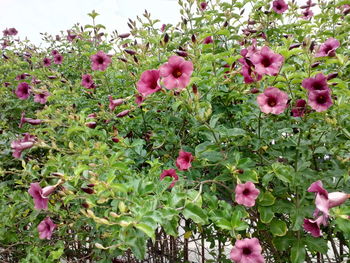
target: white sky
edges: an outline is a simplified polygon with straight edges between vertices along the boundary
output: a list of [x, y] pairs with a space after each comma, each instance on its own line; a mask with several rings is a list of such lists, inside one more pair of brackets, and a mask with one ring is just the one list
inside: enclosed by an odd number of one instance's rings
[[91, 18], [86, 15], [94, 9], [101, 15], [97, 17], [97, 23], [106, 25], [108, 33], [116, 29], [121, 33], [130, 32], [126, 23], [128, 18], [135, 20], [137, 15], [141, 16], [146, 8], [154, 19], [160, 19], [159, 27], [164, 23], [176, 24], [180, 19], [179, 7], [176, 0], [0, 0], [0, 35], [5, 28], [15, 27], [19, 32], [21, 38], [27, 37], [36, 44], [41, 43], [41, 37], [40, 32], [48, 32], [49, 34], [56, 35], [62, 30], [66, 30], [72, 27], [76, 23], [83, 25], [91, 23]]

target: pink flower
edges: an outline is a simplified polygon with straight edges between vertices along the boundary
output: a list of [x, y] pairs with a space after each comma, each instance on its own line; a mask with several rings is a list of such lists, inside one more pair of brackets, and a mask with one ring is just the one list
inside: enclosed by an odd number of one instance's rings
[[260, 192], [255, 186], [252, 182], [249, 181], [243, 184], [238, 184], [235, 189], [235, 199], [238, 204], [243, 205], [247, 207], [252, 207], [255, 205], [255, 201], [258, 196]]
[[142, 96], [143, 95], [137, 94], [135, 96], [135, 103], [139, 106], [141, 106], [142, 102], [146, 99]]
[[159, 70], [145, 70], [141, 75], [140, 79], [137, 83], [137, 89], [140, 94], [144, 97], [145, 97], [160, 90], [161, 88], [159, 82], [160, 78], [160, 74]]
[[256, 238], [246, 238], [242, 240], [236, 240], [235, 245], [232, 249], [230, 253], [230, 258], [236, 263], [263, 263], [265, 262], [264, 258], [261, 253], [262, 249], [258, 239]]
[[327, 82], [327, 76], [326, 76], [321, 73], [319, 73], [313, 78], [307, 78], [302, 81], [302, 86], [309, 91], [314, 91], [329, 90], [329, 88]]
[[303, 228], [308, 232], [314, 237], [319, 237], [321, 236], [321, 232], [320, 228], [321, 224], [324, 224], [324, 218], [323, 216], [319, 216], [316, 220], [313, 220], [305, 218], [304, 221]]
[[286, 4], [284, 0], [277, 0], [273, 1], [273, 7], [272, 7], [275, 12], [279, 14], [281, 14], [287, 10], [288, 9], [288, 5]]
[[348, 194], [341, 192], [330, 192], [332, 193], [328, 193], [329, 206], [330, 208], [338, 206], [344, 203], [348, 199], [350, 198], [350, 194]]
[[11, 143], [11, 147], [14, 151], [12, 155], [16, 158], [20, 158], [23, 150], [31, 148], [34, 145], [36, 137], [28, 133], [24, 133], [24, 138], [17, 140], [16, 140]]
[[194, 159], [193, 155], [189, 152], [186, 152], [182, 150], [180, 150], [179, 155], [176, 161], [176, 166], [177, 166], [179, 170], [187, 170], [191, 167], [192, 167], [191, 163]]
[[89, 74], [83, 74], [82, 77], [81, 85], [88, 89], [91, 89], [91, 87], [94, 83], [94, 82], [91, 75]]
[[262, 76], [263, 75], [260, 75], [255, 72], [255, 68], [253, 64], [251, 63], [250, 59], [246, 58], [241, 58], [237, 60], [242, 64], [241, 74], [244, 78], [244, 82], [247, 84], [255, 82], [261, 80]]
[[58, 54], [54, 56], [54, 63], [57, 64], [62, 64], [63, 60], [63, 56], [60, 54]]
[[96, 70], [105, 71], [112, 61], [110, 57], [102, 51], [98, 51], [96, 54], [91, 56], [91, 60], [92, 64], [91, 63], [92, 70]]
[[53, 56], [59, 55], [59, 52], [56, 50], [52, 50], [51, 53]]
[[278, 74], [284, 60], [283, 56], [272, 51], [266, 46], [264, 46], [261, 50], [253, 54], [251, 58], [251, 62], [254, 64], [256, 72], [261, 75], [267, 74], [268, 75], [274, 76]]
[[176, 175], [176, 170], [174, 169], [169, 169], [167, 170], [163, 170], [162, 174], [160, 176], [160, 180], [162, 180], [166, 177], [168, 176], [173, 178], [173, 180], [170, 186], [168, 187], [170, 188], [174, 187], [175, 183], [177, 182], [179, 178], [177, 174]]
[[24, 123], [28, 123], [32, 125], [38, 125], [42, 123], [44, 121], [40, 119], [25, 118], [25, 112], [22, 112], [20, 121], [19, 128], [23, 128], [22, 127]]
[[168, 63], [163, 64], [160, 68], [160, 76], [164, 78], [163, 79], [164, 84], [167, 89], [184, 89], [189, 84], [191, 75], [192, 75], [193, 69], [193, 65], [191, 61], [187, 61], [183, 58], [179, 56], [171, 56], [168, 61]]
[[15, 92], [16, 96], [20, 99], [23, 100], [27, 99], [30, 95], [31, 91], [31, 87], [25, 82], [20, 83], [17, 87], [17, 88]]
[[47, 67], [51, 66], [51, 60], [48, 58], [46, 56], [43, 60], [43, 64], [46, 68]]
[[332, 57], [335, 56], [335, 50], [340, 46], [340, 42], [336, 39], [333, 38], [329, 38], [320, 46], [315, 55], [315, 57], [323, 57], [328, 56]]
[[37, 228], [39, 233], [39, 238], [42, 239], [46, 239], [50, 240], [52, 236], [53, 232], [57, 227], [57, 225], [53, 223], [53, 221], [48, 217], [39, 223], [39, 224]]
[[37, 210], [41, 210], [42, 209], [47, 210], [48, 208], [48, 197], [55, 189], [55, 187], [53, 186], [46, 186], [46, 187], [42, 189], [39, 184], [40, 183], [31, 183], [30, 188], [28, 191], [31, 196], [33, 197], [35, 206], [33, 207]]
[[109, 96], [109, 108], [111, 111], [115, 111], [113, 110], [118, 106], [119, 106], [124, 103], [124, 100], [122, 99], [117, 99], [113, 100], [112, 96]]
[[40, 103], [41, 104], [45, 104], [47, 102], [47, 98], [51, 95], [48, 91], [42, 91], [42, 92], [35, 94], [34, 98], [34, 102]]
[[166, 27], [166, 24], [162, 24], [161, 29], [160, 28], [161, 32], [164, 32]]
[[67, 40], [71, 42], [78, 36], [75, 34], [71, 34], [71, 30], [67, 30], [68, 35], [67, 36]]
[[295, 117], [303, 117], [305, 113], [306, 107], [306, 101], [302, 99], [298, 99], [296, 102], [295, 106], [292, 108], [291, 113], [292, 111], [292, 116]]
[[257, 102], [259, 106], [261, 111], [267, 114], [271, 113], [276, 115], [280, 114], [286, 109], [288, 100], [288, 94], [274, 87], [269, 87], [265, 89], [263, 93], [258, 95], [257, 98]]
[[307, 8], [306, 10], [302, 12], [302, 16], [301, 18], [305, 20], [307, 20], [311, 18], [314, 14], [310, 8]]
[[316, 91], [309, 92], [308, 99], [308, 104], [310, 107], [318, 112], [326, 111], [327, 109], [333, 105], [332, 99], [331, 98], [331, 94], [329, 90], [314, 90]]
[[17, 35], [18, 31], [14, 28], [9, 28], [8, 31], [9, 31], [9, 35], [13, 35], [13, 36]]
[[204, 44], [208, 44], [213, 43], [213, 39], [212, 36], [207, 36], [209, 37], [206, 37], [203, 41]]

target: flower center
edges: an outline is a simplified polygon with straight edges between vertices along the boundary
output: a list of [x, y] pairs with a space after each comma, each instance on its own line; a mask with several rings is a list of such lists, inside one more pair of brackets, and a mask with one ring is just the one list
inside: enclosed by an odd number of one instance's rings
[[276, 106], [277, 103], [275, 98], [269, 97], [267, 101], [267, 104], [271, 107], [272, 107]]
[[151, 83], [150, 88], [152, 89], [156, 89], [157, 87], [157, 82], [155, 81]]
[[243, 254], [246, 255], [250, 255], [252, 251], [251, 250], [249, 247], [245, 247], [244, 249], [243, 247]]
[[268, 67], [272, 64], [270, 58], [266, 56], [264, 56], [261, 61], [261, 63], [264, 67]]
[[100, 56], [97, 58], [98, 65], [99, 64], [103, 64], [104, 62], [104, 58]]
[[313, 87], [315, 90], [323, 90], [324, 88], [325, 87], [321, 84], [323, 83], [318, 82], [314, 82]]
[[326, 45], [324, 49], [325, 53], [327, 54], [333, 49], [332, 46], [328, 45]]
[[243, 191], [243, 195], [249, 195], [250, 194], [250, 190], [248, 189], [246, 189]]
[[278, 10], [281, 10], [282, 8], [282, 6], [278, 3], [276, 6], [277, 11]]
[[172, 72], [174, 73], [172, 73], [175, 78], [177, 78], [181, 77], [182, 73], [181, 70], [177, 69]]
[[324, 104], [327, 100], [325, 96], [324, 95], [321, 95], [317, 96], [317, 100], [316, 98], [317, 103], [322, 104]]

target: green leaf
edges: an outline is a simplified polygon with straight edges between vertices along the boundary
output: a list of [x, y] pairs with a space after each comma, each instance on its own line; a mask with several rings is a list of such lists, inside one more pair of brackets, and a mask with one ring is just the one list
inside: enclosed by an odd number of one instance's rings
[[264, 207], [260, 206], [259, 208], [258, 206], [258, 210], [260, 214], [260, 218], [261, 222], [265, 223], [266, 224], [270, 222], [272, 221], [270, 220], [272, 220], [274, 216], [274, 211], [273, 213], [272, 207]]
[[135, 225], [136, 228], [142, 231], [154, 241], [155, 239], [155, 230], [150, 226], [144, 223], [139, 223]]
[[192, 219], [195, 223], [200, 224], [204, 224], [206, 223], [208, 218], [207, 217], [206, 213], [204, 213], [203, 209], [200, 207], [192, 203], [188, 203], [184, 209], [183, 212], [184, 217], [187, 219]]
[[275, 173], [276, 177], [282, 181], [287, 183], [291, 183], [293, 178], [294, 171], [292, 167], [291, 166], [287, 166], [280, 163], [275, 163], [271, 165], [274, 173]]
[[304, 239], [307, 246], [310, 251], [315, 252], [319, 252], [323, 254], [327, 254], [328, 248], [327, 241], [322, 238], [317, 238], [309, 236]]
[[305, 257], [305, 249], [303, 245], [299, 242], [297, 242], [291, 249], [291, 262], [294, 263], [304, 263]]
[[270, 232], [275, 236], [282, 236], [286, 235], [288, 228], [287, 230], [287, 226], [285, 222], [281, 220], [275, 219], [273, 219], [270, 224]]
[[264, 206], [270, 206], [274, 204], [275, 203], [275, 199], [276, 199], [272, 194], [271, 192], [267, 191], [265, 192], [261, 195], [260, 194], [259, 201], [259, 205]]

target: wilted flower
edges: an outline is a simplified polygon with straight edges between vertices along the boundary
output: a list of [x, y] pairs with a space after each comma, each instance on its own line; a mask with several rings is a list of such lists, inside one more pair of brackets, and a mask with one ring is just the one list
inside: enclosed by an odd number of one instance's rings
[[315, 57], [323, 57], [328, 56], [332, 57], [335, 56], [335, 50], [340, 46], [340, 42], [336, 39], [333, 38], [329, 38], [320, 46], [315, 55]]
[[54, 63], [57, 64], [62, 64], [63, 60], [63, 56], [60, 54], [58, 54], [54, 56]]
[[206, 37], [203, 41], [204, 44], [208, 44], [213, 43], [213, 39], [212, 36], [207, 36], [209, 37]]
[[145, 70], [141, 75], [140, 79], [137, 83], [137, 89], [140, 94], [144, 97], [145, 97], [160, 90], [161, 88], [159, 82], [160, 78], [160, 74], [159, 70]]
[[260, 192], [255, 186], [252, 182], [249, 181], [243, 184], [237, 184], [236, 188], [235, 189], [235, 199], [238, 204], [243, 205], [247, 207], [251, 207], [255, 205], [255, 201], [258, 196]]
[[277, 0], [273, 1], [273, 7], [272, 7], [275, 12], [279, 14], [281, 14], [287, 10], [288, 9], [288, 5], [286, 4], [284, 0]]
[[44, 121], [40, 119], [38, 119], [26, 118], [25, 116], [25, 112], [22, 112], [20, 121], [19, 128], [21, 128], [22, 127], [24, 123], [28, 123], [32, 125], [38, 125], [42, 123]]
[[283, 56], [279, 54], [275, 53], [266, 46], [264, 46], [261, 50], [255, 53], [251, 56], [251, 62], [254, 64], [256, 72], [261, 75], [267, 74], [273, 76], [277, 75], [281, 67], [284, 60]]
[[45, 104], [47, 102], [47, 98], [51, 95], [48, 91], [42, 91], [42, 92], [35, 94], [34, 98], [34, 102], [40, 103], [41, 104]]
[[177, 166], [179, 170], [187, 170], [192, 166], [191, 163], [194, 159], [193, 155], [189, 152], [186, 152], [182, 150], [180, 150], [179, 155], [176, 161], [176, 166]]
[[277, 88], [273, 87], [269, 87], [265, 89], [263, 93], [257, 96], [257, 102], [259, 106], [261, 111], [267, 114], [269, 113], [276, 114], [276, 115], [280, 114], [286, 109], [288, 100], [288, 94], [284, 92]]
[[189, 84], [191, 75], [192, 75], [193, 69], [193, 65], [191, 61], [187, 61], [183, 58], [179, 56], [171, 56], [168, 61], [168, 63], [163, 64], [160, 68], [160, 76], [164, 78], [163, 79], [164, 84], [167, 89], [184, 89]]
[[57, 225], [53, 223], [53, 221], [48, 217], [39, 223], [39, 224], [37, 228], [39, 233], [39, 238], [42, 239], [46, 239], [50, 240], [52, 236], [53, 232], [57, 227]]
[[109, 96], [109, 109], [112, 111], [114, 111], [115, 108], [120, 105], [124, 103], [124, 100], [122, 99], [116, 99], [114, 100], [112, 96]]
[[83, 74], [82, 77], [81, 85], [88, 89], [92, 89], [91, 88], [94, 83], [94, 82], [91, 75], [89, 74]]
[[171, 188], [172, 188], [178, 180], [179, 178], [177, 174], [176, 175], [176, 170], [174, 169], [170, 169], [166, 170], [163, 170], [162, 174], [160, 176], [160, 180], [162, 180], [166, 177], [168, 176], [173, 178], [173, 180], [170, 186], [168, 187]]
[[314, 91], [329, 90], [329, 88], [327, 82], [327, 76], [326, 76], [321, 73], [319, 73], [313, 78], [307, 78], [302, 81], [302, 86], [309, 91]]
[[91, 63], [92, 70], [98, 70], [102, 71], [106, 70], [108, 66], [109, 66], [112, 61], [110, 57], [102, 51], [98, 51], [96, 54], [91, 56], [91, 60], [92, 64]]
[[48, 196], [55, 190], [55, 186], [53, 186], [49, 185], [42, 189], [39, 184], [40, 183], [31, 183], [30, 188], [28, 191], [29, 194], [33, 197], [35, 206], [34, 207], [35, 209], [40, 210], [42, 209], [47, 210], [48, 208]]
[[43, 60], [43, 64], [46, 68], [47, 67], [51, 66], [51, 62], [50, 58], [45, 57]]
[[235, 245], [232, 249], [230, 253], [230, 258], [236, 263], [263, 263], [265, 262], [264, 258], [261, 253], [262, 249], [258, 239], [256, 238], [246, 238], [242, 240], [236, 240]]
[[15, 92], [16, 96], [20, 99], [23, 100], [27, 99], [30, 95], [31, 91], [31, 87], [25, 82], [20, 83], [17, 87], [17, 88]]
[[292, 108], [291, 113], [292, 111], [292, 116], [295, 117], [303, 117], [306, 109], [306, 101], [302, 99], [298, 99], [296, 102], [295, 106]]
[[311, 108], [317, 111], [317, 112], [321, 112], [326, 110], [333, 105], [330, 90], [314, 90], [316, 91], [309, 92], [308, 99], [308, 105], [312, 107]]
[[142, 103], [145, 99], [145, 97], [141, 96], [143, 95], [137, 94], [135, 96], [135, 103], [139, 106], [141, 106]]
[[11, 143], [11, 147], [14, 151], [13, 153], [13, 157], [18, 158], [20, 158], [23, 150], [31, 148], [34, 145], [36, 137], [28, 133], [24, 133], [24, 138], [17, 140], [16, 140]]

